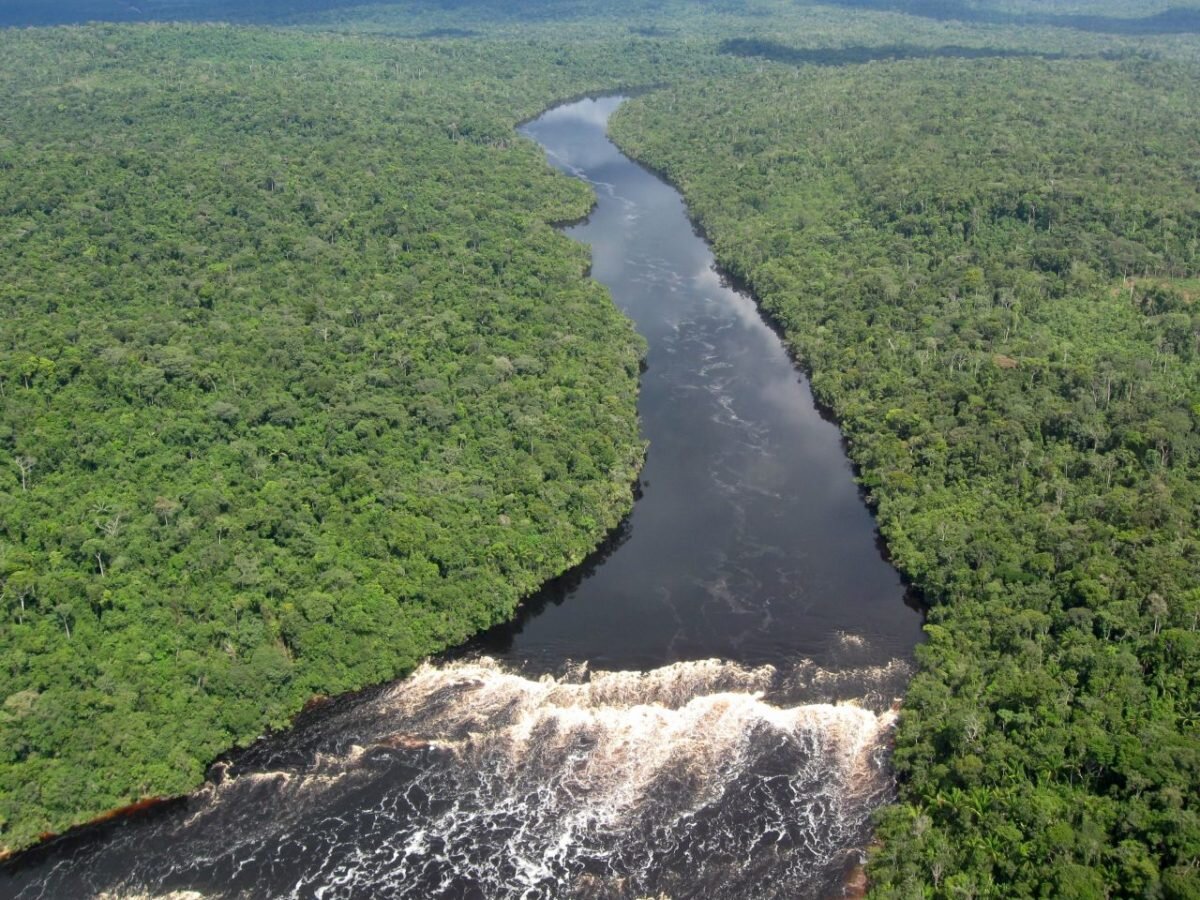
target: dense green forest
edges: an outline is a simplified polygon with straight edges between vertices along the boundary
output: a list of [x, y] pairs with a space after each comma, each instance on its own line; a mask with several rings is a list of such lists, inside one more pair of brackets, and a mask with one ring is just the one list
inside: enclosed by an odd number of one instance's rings
[[[929, 638], [901, 717], [895, 758], [903, 802], [883, 812], [870, 874], [879, 897], [1200, 897], [1200, 272], [1200, 42], [1185, 24], [1164, 35], [1155, 23], [1183, 4], [1014, 0], [962, 3], [620, 2], [278, 3], [225, 4], [235, 17], [296, 28], [131, 25], [0, 31], [0, 624], [0, 847], [17, 847], [131, 799], [191, 789], [215, 754], [286, 721], [311, 697], [377, 682], [511, 614], [520, 598], [582, 558], [625, 513], [643, 450], [634, 413], [641, 342], [586, 272], [587, 254], [550, 227], [587, 211], [588, 190], [552, 172], [512, 127], [554, 101], [590, 91], [656, 85], [613, 121], [620, 144], [679, 184], [724, 265], [754, 286], [842, 425], [895, 562], [929, 598]], [[149, 14], [170, 19], [206, 4], [147, 0]]]
[[617, 113], [612, 130], [622, 147], [678, 183], [725, 266], [751, 284], [812, 374], [813, 389], [840, 419], [892, 556], [932, 604], [920, 669], [904, 702], [894, 755], [904, 802], [884, 811], [870, 871], [877, 896], [1200, 897], [1200, 312], [1195, 311], [1200, 250], [1200, 80], [1193, 70], [1149, 63], [939, 60], [822, 70], [776, 66], [755, 75], [694, 82], [638, 99]]
[[586, 213], [589, 190], [551, 171], [532, 144], [516, 141], [512, 125], [556, 96], [590, 86], [586, 54], [565, 67], [501, 52], [214, 28], [154, 27], [5, 33], [0, 39], [0, 307], [0, 845], [14, 846], [143, 795], [189, 790], [218, 752], [285, 722], [312, 694], [343, 691], [397, 675], [425, 655], [510, 616], [521, 597], [583, 558], [626, 513], [643, 450], [634, 411], [642, 342], [602, 289], [584, 278], [588, 254], [546, 224]]

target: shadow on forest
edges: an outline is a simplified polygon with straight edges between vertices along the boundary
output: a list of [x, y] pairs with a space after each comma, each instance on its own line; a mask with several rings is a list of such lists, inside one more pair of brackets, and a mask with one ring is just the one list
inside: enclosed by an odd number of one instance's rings
[[479, 36], [479, 32], [473, 30], [449, 27], [431, 29], [417, 34], [416, 37], [422, 39], [472, 38]]
[[825, 0], [833, 5], [855, 9], [896, 12], [944, 21], [951, 20], [980, 24], [1062, 27], [1107, 34], [1133, 36], [1200, 32], [1200, 8], [1190, 7], [1172, 8], [1150, 16], [1131, 18], [1090, 14], [1014, 13], [972, 7], [964, 0]]
[[999, 48], [950, 45], [935, 47], [896, 44], [875, 46], [854, 46], [838, 48], [796, 48], [774, 42], [751, 39], [730, 39], [719, 45], [722, 53], [743, 57], [762, 58], [789, 64], [810, 64], [820, 66], [837, 66], [861, 64], [876, 61], [941, 58], [977, 59], [982, 58], [1014, 58], [1031, 57], [1051, 60], [1068, 58], [1068, 54]]

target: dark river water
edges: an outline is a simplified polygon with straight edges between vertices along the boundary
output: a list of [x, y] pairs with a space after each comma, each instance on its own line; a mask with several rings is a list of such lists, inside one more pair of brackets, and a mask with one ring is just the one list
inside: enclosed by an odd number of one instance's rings
[[650, 451], [633, 513], [602, 555], [527, 604], [517, 620], [399, 682], [336, 701], [213, 769], [208, 783], [193, 796], [52, 842], [0, 870], [0, 896], [14, 897], [577, 898], [795, 898], [836, 896], [869, 839], [869, 815], [893, 793], [886, 760], [895, 700], [903, 690], [921, 623], [897, 574], [881, 555], [873, 522], [860, 497], [836, 428], [818, 415], [806, 384], [750, 299], [724, 283], [675, 190], [622, 155], [604, 134], [620, 98], [559, 106], [521, 130], [544, 147], [552, 164], [593, 184], [599, 203], [587, 222], [567, 232], [593, 248], [594, 272], [650, 343], [639, 408]]

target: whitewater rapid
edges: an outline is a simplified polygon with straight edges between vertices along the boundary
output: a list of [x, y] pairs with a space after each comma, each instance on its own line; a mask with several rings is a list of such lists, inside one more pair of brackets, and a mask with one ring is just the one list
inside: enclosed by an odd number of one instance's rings
[[[890, 706], [872, 708], [853, 702], [804, 702], [850, 677], [879, 698], [898, 687], [908, 672], [900, 664], [832, 674], [808, 665], [782, 671], [715, 660], [683, 662], [644, 672], [602, 672], [575, 665], [558, 676], [526, 677], [489, 658], [423, 666], [407, 680], [311, 724], [305, 750], [262, 748], [239, 763], [222, 765], [206, 788], [188, 801], [188, 814], [129, 832], [106, 852], [131, 864], [122, 879], [94, 887], [110, 898], [169, 896], [201, 866], [222, 889], [177, 897], [427, 897], [546, 898], [830, 896], [847, 868], [858, 861], [873, 809], [892, 795], [885, 757], [895, 714]], [[188, 848], [188, 854], [155, 854], [155, 846]]]

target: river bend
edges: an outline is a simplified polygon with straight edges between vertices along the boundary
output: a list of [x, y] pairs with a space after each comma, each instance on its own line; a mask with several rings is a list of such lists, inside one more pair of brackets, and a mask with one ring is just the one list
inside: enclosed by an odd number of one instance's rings
[[621, 154], [605, 135], [606, 123], [622, 98], [603, 98], [557, 107], [521, 130], [544, 147], [552, 165], [593, 185], [599, 202], [588, 220], [567, 232], [592, 248], [594, 273], [649, 342], [639, 408], [650, 448], [635, 509], [605, 552], [582, 571], [530, 601], [516, 621], [398, 682], [336, 702], [215, 767], [201, 791], [147, 812], [67, 836], [23, 856], [0, 872], [0, 897], [215, 897], [612, 898], [794, 898], [835, 896], [869, 838], [869, 815], [893, 794], [886, 758], [890, 733], [921, 623], [895, 570], [885, 561], [836, 429], [815, 410], [809, 388], [749, 298], [723, 282], [677, 191]]

